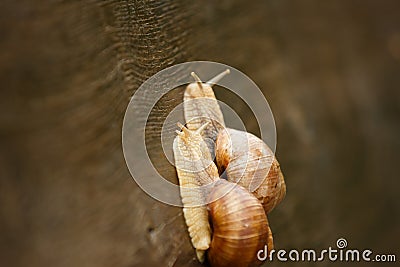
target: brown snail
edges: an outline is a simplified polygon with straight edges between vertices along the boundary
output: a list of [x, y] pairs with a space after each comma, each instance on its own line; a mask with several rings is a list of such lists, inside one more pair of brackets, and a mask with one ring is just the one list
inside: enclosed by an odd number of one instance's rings
[[[260, 202], [249, 192], [241, 186], [219, 178], [218, 170], [211, 158], [207, 145], [200, 134], [207, 124], [195, 131], [192, 131], [181, 125], [182, 132], [178, 132], [178, 136], [174, 139], [174, 153], [176, 166], [181, 189], [182, 201], [184, 205], [184, 215], [194, 247], [200, 260], [204, 260], [204, 252], [208, 249], [208, 260], [211, 266], [253, 266], [261, 264], [257, 257], [257, 252], [267, 244], [269, 249], [273, 249], [273, 240], [272, 235], [265, 212]], [[207, 225], [208, 221], [204, 217], [208, 209], [211, 225]], [[202, 203], [206, 199], [208, 204]], [[205, 245], [209, 241], [209, 246]]]
[[[198, 259], [203, 262], [207, 251], [208, 259], [212, 266], [252, 266], [260, 263], [256, 257], [257, 251], [267, 244], [269, 250], [273, 247], [272, 234], [268, 224], [266, 213], [270, 212], [285, 196], [286, 188], [281, 170], [273, 153], [263, 141], [257, 137], [245, 132], [226, 128], [221, 110], [212, 89], [212, 85], [230, 71], [226, 70], [207, 83], [202, 83], [196, 74], [191, 73], [197, 82], [189, 84], [184, 94], [184, 112], [187, 128], [180, 124], [181, 131], [175, 139], [173, 149], [180, 186], [184, 215], [192, 243], [195, 248]], [[219, 178], [219, 172], [226, 170], [228, 181]], [[217, 166], [213, 161], [213, 157], [216, 153]], [[221, 193], [230, 191], [225, 196]], [[208, 220], [210, 216], [211, 226]]]
[[191, 74], [196, 81], [188, 85], [184, 93], [184, 113], [188, 128], [194, 130], [209, 122], [202, 134], [210, 150], [212, 156], [216, 155], [216, 161], [220, 174], [225, 170], [229, 181], [236, 183], [244, 187], [254, 194], [262, 203], [266, 212], [269, 213], [276, 205], [280, 203], [285, 196], [286, 192], [286, 187], [280, 165], [271, 149], [259, 138], [249, 133], [237, 130], [226, 128], [222, 113], [211, 86], [218, 82], [221, 78], [230, 73], [229, 68], [223, 72], [219, 74], [206, 83], [202, 83], [199, 77], [193, 71]]

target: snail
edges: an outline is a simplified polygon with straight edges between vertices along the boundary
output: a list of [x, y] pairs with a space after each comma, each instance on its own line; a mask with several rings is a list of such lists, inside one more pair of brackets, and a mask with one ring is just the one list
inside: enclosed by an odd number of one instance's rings
[[[186, 122], [186, 127], [178, 123], [181, 129], [174, 141], [173, 148], [181, 195], [184, 215], [193, 246], [196, 250], [196, 255], [200, 262], [204, 262], [206, 251], [211, 266], [252, 266], [260, 263], [256, 258], [257, 250], [267, 244], [269, 251], [273, 246], [273, 241], [266, 214], [272, 210], [285, 196], [286, 188], [280, 166], [273, 153], [263, 141], [254, 135], [241, 131], [225, 128], [224, 118], [211, 86], [230, 71], [226, 70], [208, 82], [204, 84], [197, 75], [192, 72], [195, 82], [188, 85], [184, 93], [184, 114]], [[227, 175], [227, 181], [218, 177], [224, 170]], [[217, 165], [212, 161], [215, 154]], [[230, 191], [225, 196], [221, 193]]]
[[229, 68], [205, 83], [202, 83], [199, 77], [193, 72], [190, 74], [194, 77], [195, 82], [188, 85], [184, 93], [184, 113], [188, 128], [192, 130], [198, 129], [207, 122], [210, 122], [202, 134], [210, 150], [212, 156], [216, 155], [216, 163], [221, 174], [225, 169], [228, 181], [235, 182], [244, 187], [254, 194], [262, 203], [267, 214], [278, 204], [282, 201], [286, 194], [286, 187], [280, 165], [270, 148], [259, 138], [249, 133], [225, 127], [224, 119], [219, 105], [215, 97], [212, 87], [217, 82], [226, 75], [230, 73]]
[[[240, 185], [219, 178], [218, 170], [212, 159], [206, 143], [200, 133], [207, 127], [209, 122], [194, 131], [187, 129], [184, 125], [178, 124], [181, 129], [174, 141], [174, 155], [181, 191], [181, 195], [184, 208], [184, 215], [188, 228], [192, 243], [195, 248], [199, 260], [204, 261], [204, 254], [207, 249], [207, 257], [210, 264], [217, 267], [228, 266], [254, 266], [262, 263], [257, 258], [257, 252], [267, 244], [269, 250], [273, 248], [273, 240], [266, 214], [261, 204], [256, 197]], [[208, 211], [211, 227], [205, 217]]]

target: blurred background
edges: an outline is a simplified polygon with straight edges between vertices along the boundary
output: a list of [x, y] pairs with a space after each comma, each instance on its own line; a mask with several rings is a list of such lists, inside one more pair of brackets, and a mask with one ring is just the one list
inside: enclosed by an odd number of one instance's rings
[[[177, 63], [194, 60], [216, 61], [233, 66], [248, 75], [263, 91], [275, 116], [278, 140], [277, 153], [287, 184], [287, 197], [269, 216], [276, 248], [322, 250], [334, 245], [339, 237], [347, 238], [349, 248], [370, 249], [375, 253], [394, 254], [399, 258], [400, 210], [398, 169], [400, 142], [400, 31], [399, 2], [394, 0], [302, 1], [275, 0], [259, 1], [124, 1], [118, 0], [96, 1], [4, 1], [0, 5], [0, 192], [0, 266], [201, 266], [195, 258], [180, 209], [159, 203], [141, 191], [131, 177], [124, 162], [121, 145], [121, 131], [123, 116], [131, 95], [143, 81], [163, 68]], [[148, 130], [150, 140], [159, 140], [159, 127], [168, 110], [181, 101], [181, 92], [177, 91], [160, 102], [151, 119], [154, 123]], [[174, 179], [175, 171], [169, 164], [155, 162], [161, 170]], [[247, 108], [239, 102], [234, 108], [244, 118], [249, 117]], [[251, 119], [244, 121], [250, 131], [257, 132], [256, 122]], [[150, 155], [158, 155], [160, 147], [149, 146]], [[220, 91], [218, 98], [229, 102], [229, 94]], [[314, 264], [318, 266], [330, 266], [331, 262], [325, 261]], [[274, 262], [266, 265], [279, 266], [283, 263]], [[289, 266], [299, 263], [284, 263]]]

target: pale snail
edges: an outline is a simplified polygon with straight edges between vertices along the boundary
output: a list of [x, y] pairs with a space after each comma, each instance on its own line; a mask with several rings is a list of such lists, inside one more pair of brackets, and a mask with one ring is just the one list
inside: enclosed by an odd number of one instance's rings
[[[284, 198], [286, 189], [282, 174], [273, 153], [263, 141], [255, 136], [241, 131], [225, 128], [223, 116], [211, 86], [230, 71], [226, 70], [208, 82], [203, 84], [196, 74], [191, 73], [197, 82], [188, 85], [184, 94], [184, 112], [187, 128], [180, 125], [181, 131], [175, 139], [173, 148], [184, 208], [184, 215], [192, 243], [195, 248], [198, 259], [203, 262], [205, 253], [208, 249], [208, 259], [212, 266], [248, 266], [257, 265], [254, 249], [267, 244], [270, 249], [273, 245], [272, 234], [268, 225], [266, 214]], [[222, 239], [216, 230], [221, 231], [220, 224], [228, 227], [238, 220], [244, 223], [231, 229], [229, 233], [238, 243], [231, 243], [226, 236]], [[216, 193], [222, 191], [235, 183], [241, 185], [220, 199], [208, 205], [208, 210], [204, 203], [208, 203]], [[239, 209], [234, 213], [236, 219], [231, 222], [220, 210], [227, 211], [226, 206]], [[253, 231], [254, 241], [245, 243], [244, 229]], [[226, 170], [229, 183], [219, 178], [218, 170]], [[214, 186], [205, 191], [199, 188], [203, 185], [208, 185], [213, 183]], [[208, 221], [208, 211], [210, 212], [211, 222], [214, 227], [213, 234]], [[258, 215], [259, 221], [251, 217], [254, 210]], [[212, 160], [215, 151], [218, 168]], [[248, 204], [252, 207], [250, 211], [243, 208]], [[249, 244], [253, 247], [244, 249], [245, 244]], [[242, 255], [245, 249], [251, 254]], [[248, 144], [244, 150], [242, 144]], [[220, 221], [228, 219], [225, 223]], [[252, 220], [258, 223], [252, 224]]]

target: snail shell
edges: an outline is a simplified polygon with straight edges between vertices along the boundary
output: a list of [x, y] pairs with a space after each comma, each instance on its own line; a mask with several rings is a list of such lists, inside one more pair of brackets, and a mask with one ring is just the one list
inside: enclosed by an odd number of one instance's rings
[[262, 206], [256, 198], [241, 186], [236, 185], [232, 186], [233, 183], [220, 179], [215, 185], [209, 196], [211, 200], [220, 196], [225, 195], [223, 197], [209, 204], [210, 215], [212, 223], [213, 232], [211, 244], [208, 253], [208, 259], [211, 265], [220, 267], [225, 266], [256, 266], [262, 263], [256, 257], [258, 251], [263, 248], [266, 243], [269, 251], [273, 248], [273, 242], [272, 233], [269, 227], [267, 217]]
[[225, 170], [229, 181], [239, 184], [254, 194], [257, 199], [262, 203], [266, 213], [268, 213], [278, 204], [282, 201], [286, 193], [286, 187], [281, 169], [279, 164], [270, 148], [260, 139], [252, 134], [245, 132], [227, 128], [224, 130], [220, 131], [216, 141], [216, 160], [220, 172]]

